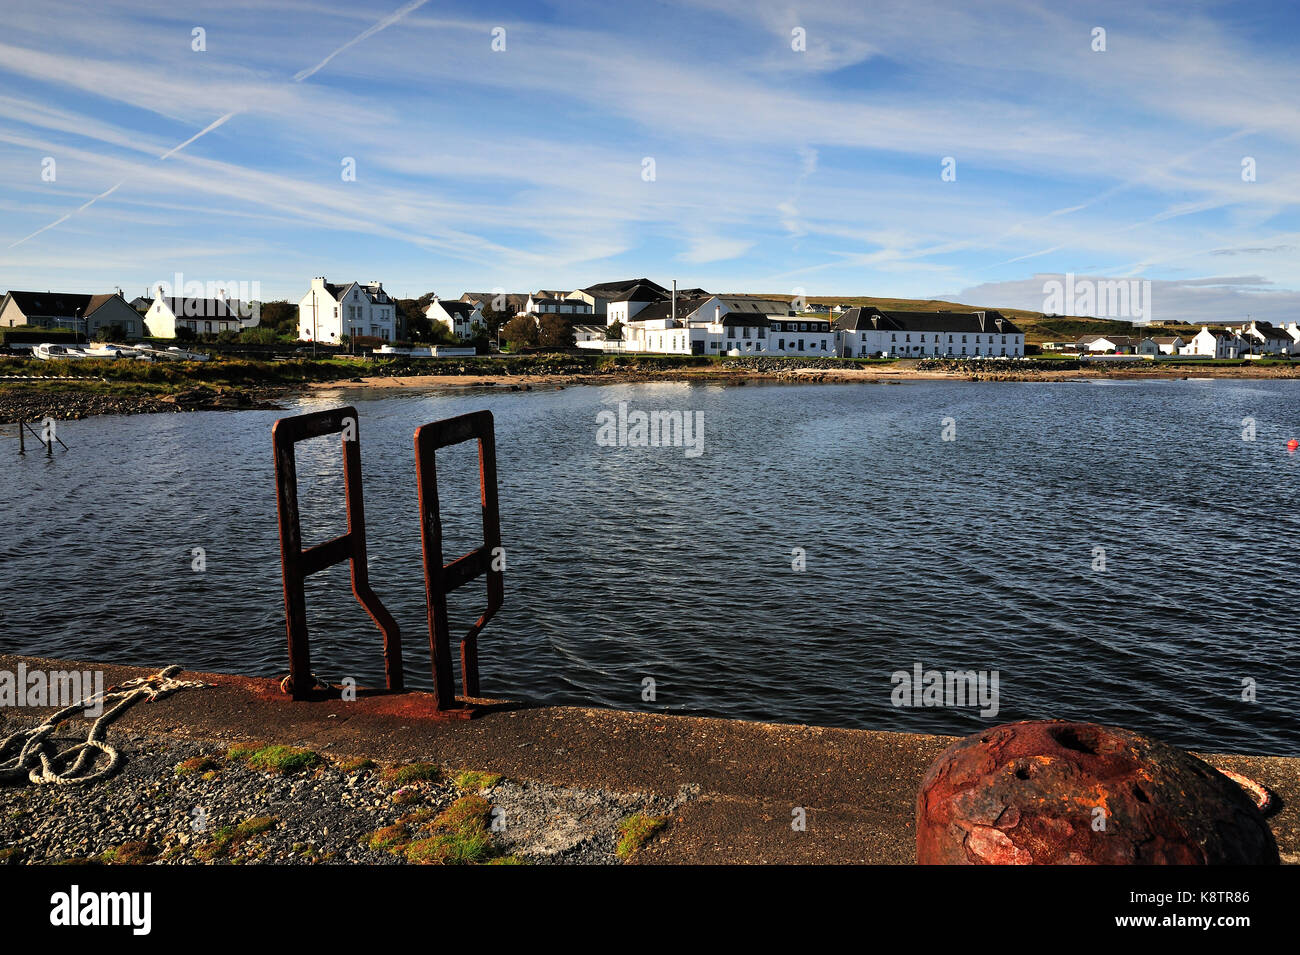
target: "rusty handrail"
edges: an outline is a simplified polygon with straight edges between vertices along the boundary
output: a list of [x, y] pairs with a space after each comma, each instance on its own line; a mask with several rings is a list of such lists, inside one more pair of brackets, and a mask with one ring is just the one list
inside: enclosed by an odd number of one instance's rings
[[[343, 561], [350, 561], [352, 592], [383, 634], [386, 683], [391, 692], [403, 691], [400, 628], [369, 585], [357, 411], [350, 406], [276, 420], [272, 430], [275, 459], [277, 503], [287, 633], [290, 659], [289, 689], [295, 701], [311, 698], [316, 683], [311, 671], [305, 600], [305, 578]], [[347, 533], [303, 550], [296, 472], [295, 445], [299, 441], [336, 433], [342, 433]]]
[[[442, 710], [462, 709], [465, 705], [455, 698], [446, 594], [481, 576], [486, 576], [487, 608], [469, 630], [460, 645], [463, 695], [468, 698], [479, 697], [477, 636], [503, 603], [504, 583], [499, 514], [493, 415], [485, 410], [422, 425], [414, 433], [425, 585], [436, 708]], [[437, 485], [436, 450], [470, 440], [478, 441], [483, 537], [484, 544], [448, 564], [443, 564], [443, 539]]]

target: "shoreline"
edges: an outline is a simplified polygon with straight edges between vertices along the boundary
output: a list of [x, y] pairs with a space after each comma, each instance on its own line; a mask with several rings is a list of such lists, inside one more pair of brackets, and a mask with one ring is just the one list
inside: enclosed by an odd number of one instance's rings
[[135, 382], [98, 380], [94, 389], [77, 387], [77, 379], [35, 379], [29, 382], [10, 379], [0, 384], [0, 425], [53, 417], [65, 421], [97, 416], [216, 410], [280, 410], [284, 401], [324, 391], [367, 390], [392, 393], [483, 388], [516, 391], [598, 385], [658, 382], [733, 384], [894, 384], [936, 381], [967, 382], [1060, 382], [1102, 380], [1300, 380], [1300, 367], [1282, 366], [1088, 366], [1063, 369], [1044, 367], [919, 369], [913, 359], [890, 364], [838, 368], [822, 366], [750, 367], [615, 368], [591, 372], [487, 373], [467, 374], [462, 367], [452, 374], [378, 374], [283, 384], [239, 386], [196, 383], [168, 392], [143, 392]]

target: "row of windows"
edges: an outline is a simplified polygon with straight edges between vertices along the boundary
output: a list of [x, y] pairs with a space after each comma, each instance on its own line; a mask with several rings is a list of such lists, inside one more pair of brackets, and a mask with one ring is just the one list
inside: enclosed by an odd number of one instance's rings
[[[786, 331], [820, 331], [824, 332], [829, 330], [829, 323], [807, 322], [789, 322], [784, 324]], [[772, 322], [771, 326], [774, 331], [783, 331], [783, 322]]]
[[[988, 335], [988, 344], [995, 344], [995, 335]], [[954, 344], [954, 335], [949, 334], [946, 341], [950, 344]], [[921, 333], [919, 337], [919, 342], [923, 342], [927, 341], [925, 333]], [[940, 335], [935, 333], [932, 340], [936, 343], [940, 342]], [[911, 342], [912, 340], [910, 333], [905, 333], [905, 342]], [[1007, 344], [1007, 335], [1001, 335], [1001, 344]], [[979, 344], [982, 341], [980, 335], [975, 335], [975, 344]], [[967, 335], [963, 334], [960, 339], [962, 343], [967, 343]], [[868, 332], [862, 332], [862, 339], [865, 343], [867, 339]], [[897, 333], [891, 333], [891, 341], [897, 341]]]

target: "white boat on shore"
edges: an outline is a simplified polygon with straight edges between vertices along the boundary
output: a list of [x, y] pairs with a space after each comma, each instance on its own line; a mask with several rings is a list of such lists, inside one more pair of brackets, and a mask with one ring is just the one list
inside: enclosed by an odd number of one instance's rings
[[32, 351], [33, 356], [42, 360], [75, 359], [82, 359], [88, 357], [82, 350], [74, 346], [55, 343], [42, 343], [33, 346]]

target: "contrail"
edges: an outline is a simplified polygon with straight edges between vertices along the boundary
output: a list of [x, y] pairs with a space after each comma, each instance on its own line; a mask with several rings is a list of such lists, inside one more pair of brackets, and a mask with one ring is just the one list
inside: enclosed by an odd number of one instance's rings
[[7, 248], [13, 248], [69, 219], [74, 215], [82, 211], [99, 200], [111, 194], [124, 184], [126, 180], [122, 180], [103, 192], [84, 203], [76, 209], [62, 216], [12, 244]]
[[399, 21], [418, 8], [424, 5], [429, 0], [413, 0], [408, 4], [379, 21], [329, 54], [315, 66], [304, 70], [294, 75], [293, 82], [300, 82], [315, 74], [339, 54], [376, 33]]
[[[301, 71], [292, 77], [292, 82], [299, 83], [317, 73], [339, 54], [399, 21], [429, 1], [427, 0], [412, 0], [405, 5], [377, 22], [330, 53], [313, 67]], [[112, 193], [128, 181], [122, 180], [107, 190], [89, 200], [74, 210], [9, 245], [11, 249], [64, 222], [96, 202]], [[208, 133], [221, 126], [242, 111], [236, 110], [225, 114], [183, 142], [161, 154], [158, 159], [163, 162], [181, 151]]]

